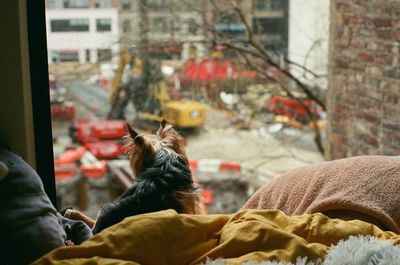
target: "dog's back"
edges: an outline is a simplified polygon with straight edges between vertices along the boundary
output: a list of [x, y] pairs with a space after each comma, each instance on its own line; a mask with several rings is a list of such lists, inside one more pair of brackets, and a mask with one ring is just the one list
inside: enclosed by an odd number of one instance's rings
[[131, 163], [132, 169], [135, 175], [135, 181], [132, 186], [115, 201], [104, 206], [101, 210], [95, 226], [92, 232], [97, 233], [106, 228], [121, 221], [126, 217], [138, 214], [153, 212], [168, 209], [173, 209], [180, 213], [197, 213], [198, 198], [196, 188], [191, 173], [186, 155], [184, 151], [182, 138], [172, 127], [163, 122], [157, 135], [149, 135], [139, 134], [128, 126], [128, 141], [126, 147]]

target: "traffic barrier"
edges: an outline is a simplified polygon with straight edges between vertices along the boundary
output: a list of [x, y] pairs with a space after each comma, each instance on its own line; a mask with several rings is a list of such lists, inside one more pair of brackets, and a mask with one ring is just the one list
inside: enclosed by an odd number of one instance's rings
[[225, 161], [217, 159], [201, 159], [199, 160], [189, 160], [189, 165], [192, 171], [207, 172], [241, 172], [242, 167], [240, 163], [235, 161]]

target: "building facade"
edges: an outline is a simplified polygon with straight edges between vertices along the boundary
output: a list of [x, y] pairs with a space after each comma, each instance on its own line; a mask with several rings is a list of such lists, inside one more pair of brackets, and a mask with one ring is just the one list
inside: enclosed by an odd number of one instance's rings
[[146, 28], [147, 36], [151, 51], [157, 56], [157, 48], [159, 51], [158, 56], [163, 59], [179, 59], [187, 57], [189, 46], [197, 46], [199, 53], [204, 53], [204, 45], [205, 37], [201, 13], [194, 11], [198, 8], [202, 8], [203, 1], [157, 0], [121, 0], [119, 7], [119, 26], [122, 46], [137, 47], [143, 36], [143, 30], [140, 23], [144, 23]]
[[96, 0], [91, 1], [85, 0], [49, 0], [46, 4], [47, 48], [48, 46], [48, 61], [50, 65], [57, 62], [72, 62], [87, 63], [108, 62], [118, 60], [119, 46], [118, 10], [116, 1]]
[[377, 0], [379, 1], [332, 0], [331, 11], [331, 34], [329, 60], [330, 64], [329, 78], [328, 115], [329, 124], [328, 128], [329, 146], [328, 158], [332, 159], [360, 155], [398, 155], [400, 151], [400, 43], [400, 6], [399, 1]]
[[[300, 0], [291, 0], [289, 4], [289, 9], [288, 24], [289, 28], [288, 37], [288, 59], [294, 63], [291, 67], [291, 71], [298, 79], [312, 87], [317, 87], [326, 91], [327, 87], [328, 59], [330, 11], [330, 0], [320, 0], [316, 1]], [[306, 72], [302, 67], [306, 68], [313, 72]], [[295, 65], [301, 65], [301, 68]]]

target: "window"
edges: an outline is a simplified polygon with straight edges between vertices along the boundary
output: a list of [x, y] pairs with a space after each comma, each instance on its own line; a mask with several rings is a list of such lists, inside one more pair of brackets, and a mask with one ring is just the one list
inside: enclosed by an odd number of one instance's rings
[[253, 22], [253, 27], [255, 32], [259, 34], [282, 34], [284, 31], [284, 22], [282, 18], [255, 18]]
[[111, 49], [98, 49], [97, 52], [98, 61], [100, 62], [103, 61], [110, 61], [112, 56]]
[[232, 12], [221, 12], [220, 16], [218, 18], [217, 22], [214, 26], [215, 30], [222, 33], [227, 37], [243, 37], [245, 32], [245, 25], [239, 21], [239, 20], [236, 14]]
[[47, 4], [47, 8], [63, 8], [63, 0], [49, 0]]
[[200, 26], [196, 21], [195, 19], [191, 18], [186, 21], [188, 30], [188, 33], [194, 35], [198, 34], [198, 33]]
[[123, 26], [123, 31], [124, 33], [128, 33], [131, 32], [131, 24], [130, 20], [124, 20], [123, 23], [122, 28]]
[[91, 56], [90, 51], [91, 53], [90, 49], [86, 49], [85, 52], [85, 61], [89, 63], [91, 60]]
[[169, 0], [147, 0], [146, 5], [147, 7], [151, 9], [162, 10], [168, 9], [170, 7], [171, 1]]
[[96, 19], [96, 29], [98, 32], [111, 31], [111, 19]]
[[268, 49], [278, 49], [284, 51], [287, 47], [287, 33], [285, 23], [283, 18], [258, 18], [253, 20], [253, 27], [255, 34], [257, 34], [263, 43], [265, 47], [268, 47]]
[[70, 51], [59, 51], [58, 53], [58, 57], [60, 62], [78, 62], [79, 60], [79, 54], [77, 50], [72, 50]]
[[171, 25], [170, 20], [166, 17], [152, 17], [150, 21], [150, 28], [152, 32], [157, 33], [169, 33], [171, 30]]
[[50, 24], [51, 32], [84, 32], [89, 31], [89, 20], [87, 19], [55, 19], [50, 21]]
[[96, 0], [95, 6], [97, 7], [95, 8], [111, 8], [112, 6], [112, 1], [110, 0]]
[[64, 0], [64, 8], [88, 8], [89, 6], [89, 0]]
[[256, 0], [254, 6], [256, 11], [278, 11], [283, 9], [283, 0]]
[[130, 10], [131, 8], [131, 0], [122, 0], [122, 9], [125, 10]]

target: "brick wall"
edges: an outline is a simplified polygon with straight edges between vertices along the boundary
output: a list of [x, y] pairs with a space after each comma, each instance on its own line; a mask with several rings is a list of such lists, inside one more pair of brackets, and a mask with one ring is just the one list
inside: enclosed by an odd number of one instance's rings
[[400, 45], [400, 0], [376, 0], [372, 1], [358, 0], [332, 0], [331, 7], [330, 68], [329, 74], [328, 109], [328, 136], [329, 142], [327, 158], [332, 159], [367, 154], [400, 155], [400, 65], [399, 61]]

